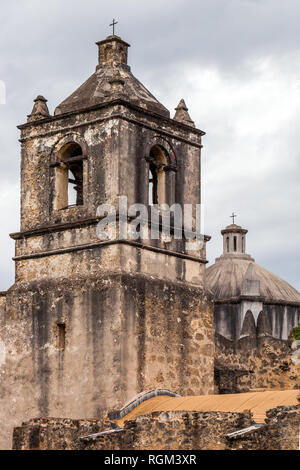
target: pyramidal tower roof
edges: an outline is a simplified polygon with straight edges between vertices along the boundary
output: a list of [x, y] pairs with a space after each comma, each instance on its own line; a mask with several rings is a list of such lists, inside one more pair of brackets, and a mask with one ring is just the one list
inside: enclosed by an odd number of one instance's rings
[[50, 116], [48, 107], [46, 103], [47, 103], [47, 101], [43, 96], [39, 95], [34, 101], [34, 104], [33, 109], [30, 115], [28, 115], [28, 122], [34, 121], [40, 119], [46, 118]]
[[99, 49], [98, 58], [98, 63], [95, 73], [73, 93], [58, 106], [55, 111], [55, 115], [80, 111], [97, 105], [111, 102], [120, 99], [135, 105], [148, 111], [159, 114], [165, 117], [170, 117], [169, 111], [134, 77], [127, 63], [129, 44], [116, 35], [111, 35], [104, 40], [96, 43]]
[[188, 109], [185, 103], [184, 99], [181, 99], [178, 105], [175, 109], [176, 112], [174, 116], [174, 120], [181, 122], [192, 127], [195, 127], [194, 120], [193, 122], [188, 112]]

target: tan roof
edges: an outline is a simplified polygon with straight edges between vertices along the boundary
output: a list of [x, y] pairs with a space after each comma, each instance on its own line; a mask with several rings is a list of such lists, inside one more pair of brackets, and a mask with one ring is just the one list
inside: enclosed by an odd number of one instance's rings
[[[253, 261], [236, 257], [221, 257], [218, 261], [207, 269], [207, 288], [213, 292], [216, 300], [224, 300], [238, 298], [241, 294], [244, 277], [249, 266]], [[260, 291], [265, 301], [272, 302], [280, 302], [288, 304], [300, 304], [300, 293], [285, 281], [275, 275], [257, 264], [253, 263], [257, 276], [260, 281]]]
[[284, 391], [265, 391], [236, 394], [208, 395], [199, 396], [171, 397], [163, 395], [157, 396], [144, 401], [117, 422], [121, 427], [125, 421], [134, 419], [139, 416], [145, 415], [154, 412], [181, 411], [209, 411], [232, 412], [242, 412], [250, 410], [253, 414], [255, 423], [263, 423], [265, 419], [267, 410], [273, 408], [280, 406], [289, 406], [298, 404], [297, 396], [299, 395], [299, 390], [286, 390]]

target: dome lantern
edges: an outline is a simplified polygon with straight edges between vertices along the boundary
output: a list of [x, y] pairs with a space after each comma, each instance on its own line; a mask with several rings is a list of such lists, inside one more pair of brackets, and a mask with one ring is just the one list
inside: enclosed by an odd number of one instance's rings
[[249, 335], [249, 327], [251, 326], [252, 335], [257, 333], [262, 334], [262, 324], [264, 333], [281, 340], [287, 340], [290, 330], [298, 325], [298, 320], [300, 309], [300, 293], [284, 280], [257, 264], [251, 256], [246, 253], [246, 236], [249, 231], [233, 223], [221, 231], [224, 246], [223, 253], [206, 271], [206, 286], [213, 293], [215, 302], [214, 315], [216, 333], [232, 341], [236, 341], [245, 336]]
[[248, 230], [242, 228], [242, 227], [235, 224], [231, 224], [221, 231], [221, 233], [223, 236], [223, 255], [229, 254], [232, 255], [245, 254], [246, 250], [246, 235], [248, 232]]

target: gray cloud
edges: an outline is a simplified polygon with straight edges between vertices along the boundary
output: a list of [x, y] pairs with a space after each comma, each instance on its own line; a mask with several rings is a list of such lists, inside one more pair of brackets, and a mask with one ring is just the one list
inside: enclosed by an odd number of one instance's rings
[[0, 79], [5, 81], [7, 89], [7, 105], [0, 105], [1, 170], [0, 175], [0, 207], [2, 218], [0, 234], [0, 290], [8, 288], [13, 281], [13, 245], [6, 234], [19, 229], [19, 149], [17, 124], [24, 122], [32, 107], [32, 101], [39, 93], [46, 96], [51, 111], [93, 72], [97, 61], [97, 51], [94, 42], [107, 36], [110, 32], [109, 24], [113, 16], [118, 19], [117, 33], [131, 44], [130, 63], [134, 74], [171, 110], [176, 106], [180, 98], [184, 97], [198, 126], [207, 132], [204, 142], [203, 157], [203, 198], [205, 205], [206, 232], [214, 236], [207, 249], [210, 262], [221, 253], [220, 229], [230, 222], [229, 216], [234, 209], [239, 215], [238, 222], [249, 229], [248, 246], [257, 261], [300, 289], [300, 275], [297, 264], [299, 259], [300, 195], [299, 185], [300, 159], [298, 148], [298, 137], [300, 129], [300, 39], [298, 22], [300, 7], [298, 0], [175, 0], [169, 1], [115, 0], [109, 5], [105, 1], [53, 0], [12, 0], [1, 6], [0, 56], [1, 60]]

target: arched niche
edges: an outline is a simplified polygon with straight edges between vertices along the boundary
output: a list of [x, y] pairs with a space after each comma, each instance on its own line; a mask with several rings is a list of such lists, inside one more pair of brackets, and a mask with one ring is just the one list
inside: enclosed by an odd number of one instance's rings
[[254, 317], [251, 311], [249, 310], [248, 310], [244, 318], [240, 336], [241, 337], [249, 336], [254, 337], [256, 336], [256, 327]]
[[258, 316], [257, 321], [257, 336], [272, 336], [272, 331], [270, 319], [267, 312], [263, 311], [261, 311]]
[[174, 151], [168, 142], [161, 138], [154, 138], [152, 142], [147, 146], [146, 153], [147, 151], [146, 159], [148, 163], [148, 205], [159, 204], [168, 204], [170, 207], [175, 201], [175, 174], [177, 170], [177, 163]]
[[51, 162], [53, 187], [52, 192], [52, 208], [55, 210], [60, 210], [76, 206], [83, 206], [85, 198], [87, 177], [86, 172], [86, 156], [87, 148], [85, 142], [76, 134], [67, 135], [57, 143], [54, 148], [51, 155]]

